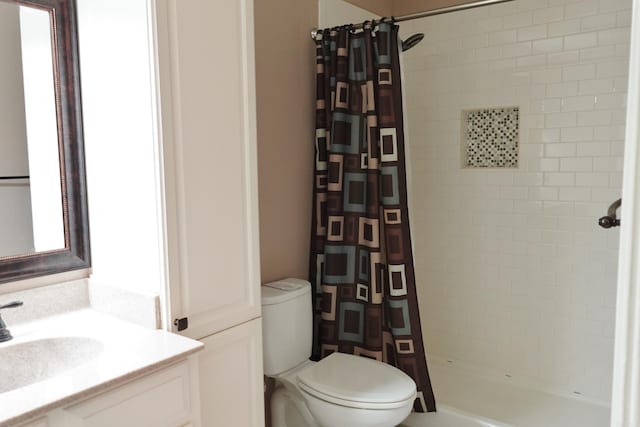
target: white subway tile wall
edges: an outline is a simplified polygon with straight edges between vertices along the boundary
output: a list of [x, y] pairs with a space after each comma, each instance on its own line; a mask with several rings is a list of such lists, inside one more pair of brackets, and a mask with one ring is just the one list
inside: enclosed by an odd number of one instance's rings
[[[541, 386], [606, 402], [610, 400], [614, 328], [618, 231], [598, 228], [597, 221], [612, 201], [620, 197], [630, 29], [631, 0], [519, 0], [509, 3], [400, 23], [403, 37], [422, 31], [427, 38], [404, 55], [407, 132], [410, 152], [412, 220], [418, 288], [427, 354], [513, 376]], [[519, 168], [515, 169], [466, 169], [461, 166], [461, 111], [516, 105], [520, 108]]]

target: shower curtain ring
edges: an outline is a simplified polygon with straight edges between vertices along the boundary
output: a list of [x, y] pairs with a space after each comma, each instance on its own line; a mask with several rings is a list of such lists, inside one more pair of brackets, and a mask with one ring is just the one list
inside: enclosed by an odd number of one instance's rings
[[392, 15], [392, 17], [385, 17], [387, 16], [380, 18], [379, 24], [387, 23], [391, 23], [393, 25], [395, 21], [395, 19]]

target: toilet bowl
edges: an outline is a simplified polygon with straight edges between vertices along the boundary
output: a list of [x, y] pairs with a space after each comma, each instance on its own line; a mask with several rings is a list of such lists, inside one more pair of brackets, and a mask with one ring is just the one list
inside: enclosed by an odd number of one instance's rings
[[365, 357], [334, 353], [317, 362], [307, 360], [311, 353], [311, 306], [310, 283], [297, 279], [288, 279], [264, 286], [262, 291], [264, 359], [265, 375], [275, 379], [277, 388], [271, 399], [272, 427], [393, 427], [402, 422], [410, 413], [416, 396], [416, 386], [413, 380], [397, 368]]

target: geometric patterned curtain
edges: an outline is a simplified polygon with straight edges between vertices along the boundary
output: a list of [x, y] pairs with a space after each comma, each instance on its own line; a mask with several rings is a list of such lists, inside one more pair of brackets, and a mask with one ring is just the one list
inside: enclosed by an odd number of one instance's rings
[[359, 355], [392, 364], [411, 376], [419, 387], [414, 409], [419, 412], [435, 411], [435, 403], [426, 363], [417, 300], [408, 213], [398, 37], [398, 26], [382, 21], [375, 32], [370, 24], [357, 34], [348, 27], [321, 31], [316, 39], [317, 57], [316, 144], [311, 246], [310, 279], [314, 287], [314, 357], [318, 359], [335, 352]]

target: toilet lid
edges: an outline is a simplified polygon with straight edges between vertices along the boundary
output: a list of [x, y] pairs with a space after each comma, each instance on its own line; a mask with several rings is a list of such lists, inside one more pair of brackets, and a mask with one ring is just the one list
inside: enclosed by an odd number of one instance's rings
[[361, 408], [372, 408], [389, 409], [402, 406], [416, 397], [416, 385], [410, 377], [398, 369], [383, 363], [363, 357], [338, 353], [334, 353], [298, 373], [297, 380], [301, 389], [314, 396], [327, 401], [345, 406]]

